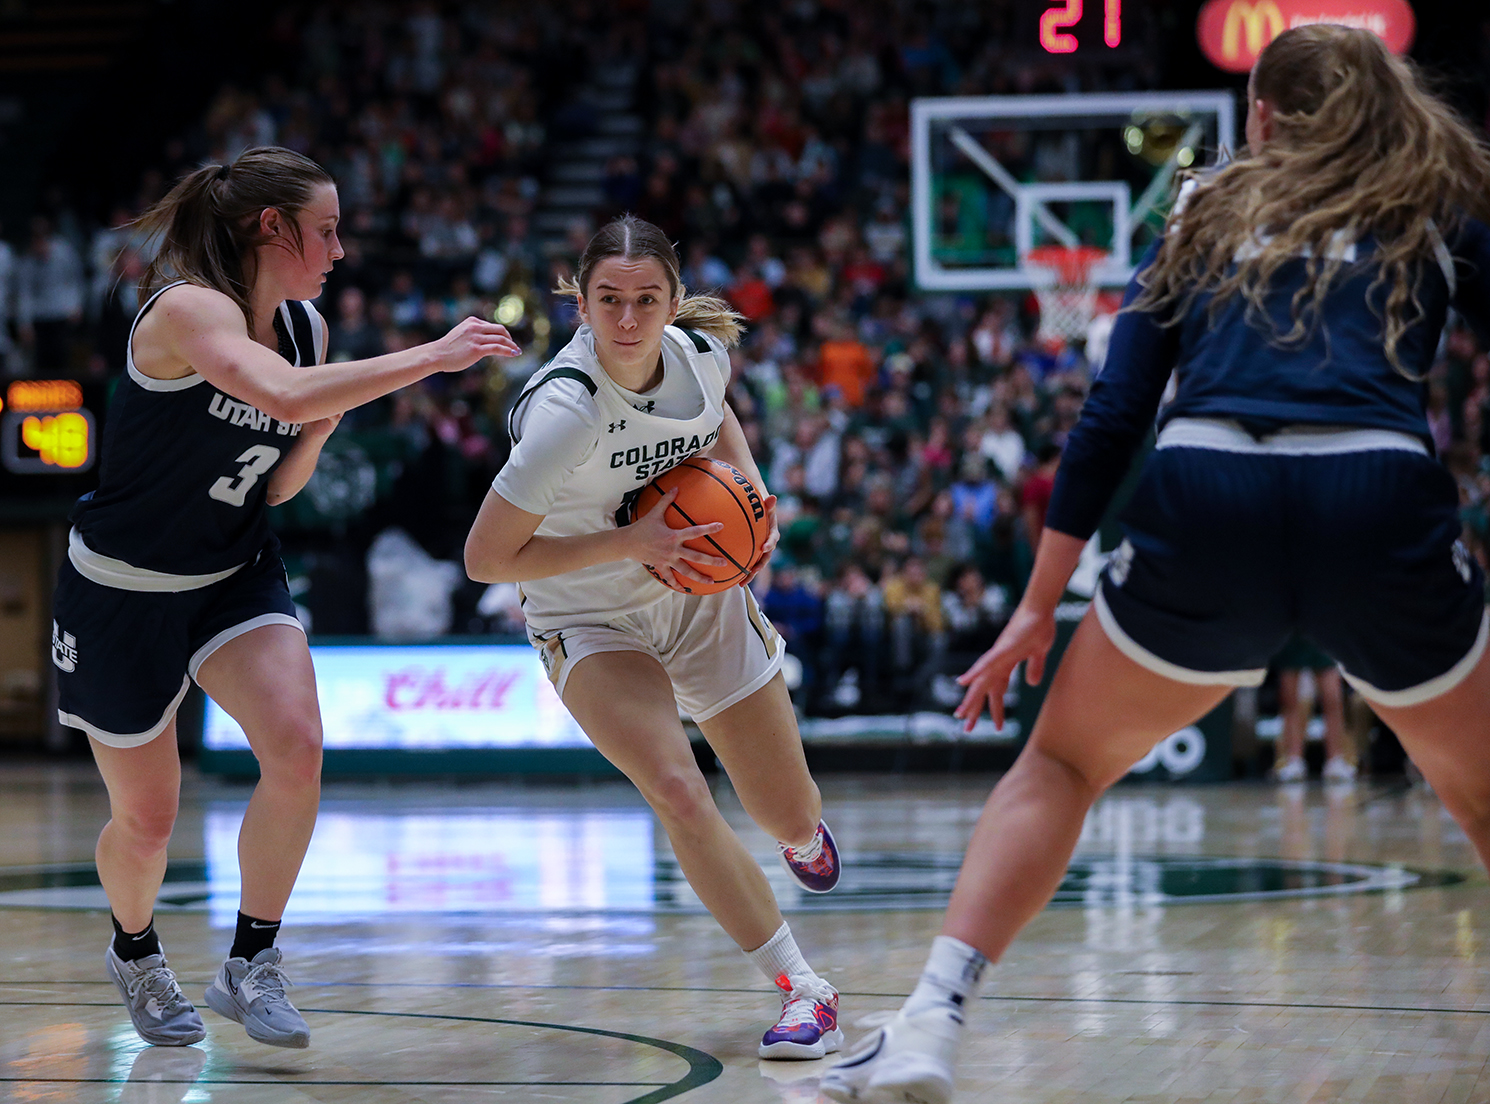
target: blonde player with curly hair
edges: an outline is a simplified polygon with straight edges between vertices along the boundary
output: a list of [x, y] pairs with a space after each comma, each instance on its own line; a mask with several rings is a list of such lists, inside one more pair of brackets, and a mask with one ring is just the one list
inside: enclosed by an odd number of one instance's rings
[[1159, 740], [1202, 717], [1236, 687], [1260, 683], [1269, 659], [1296, 629], [1316, 640], [1395, 732], [1488, 865], [1490, 858], [1490, 678], [1483, 574], [1459, 543], [1456, 483], [1432, 457], [1422, 389], [1450, 305], [1490, 338], [1490, 152], [1368, 31], [1316, 24], [1284, 32], [1265, 50], [1250, 77], [1247, 156], [1197, 182], [1129, 288], [1104, 367], [1065, 451], [1028, 591], [998, 642], [961, 679], [968, 691], [957, 713], [970, 725], [986, 707], [1001, 721], [1003, 692], [1017, 663], [1036, 684], [1055, 636], [1054, 611], [1082, 550], [1151, 425], [1172, 372], [1179, 384], [1124, 520], [1126, 534], [1061, 664], [1024, 752], [987, 801], [924, 973], [902, 1010], [825, 1076], [822, 1090], [835, 1101], [941, 1103], [949, 1100], [964, 1014], [988, 962], [997, 960], [1057, 889], [1091, 804]]

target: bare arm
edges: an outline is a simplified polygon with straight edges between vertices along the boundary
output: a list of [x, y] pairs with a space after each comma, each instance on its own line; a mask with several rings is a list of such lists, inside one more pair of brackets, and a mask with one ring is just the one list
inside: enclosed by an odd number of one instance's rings
[[250, 338], [242, 313], [224, 294], [208, 289], [186, 285], [164, 294], [155, 309], [160, 315], [151, 338], [163, 361], [193, 370], [221, 390], [282, 421], [303, 423], [331, 417], [441, 371], [459, 371], [490, 355], [512, 356], [521, 352], [504, 327], [473, 318], [463, 320], [444, 337], [415, 348], [362, 361], [296, 367]]
[[768, 493], [764, 479], [754, 459], [737, 417], [727, 402], [724, 407], [723, 420], [716, 442], [703, 454], [730, 464], [748, 477], [762, 494], [769, 531], [761, 552], [740, 585], [748, 585], [769, 560], [779, 541], [780, 535], [776, 517], [776, 497]]
[[338, 415], [304, 424], [294, 445], [284, 460], [271, 475], [267, 490], [267, 501], [270, 506], [278, 505], [292, 498], [301, 491], [314, 471], [323, 445], [342, 418]]
[[700, 582], [712, 581], [689, 566], [680, 553], [686, 553], [691, 562], [724, 567], [724, 558], [709, 556], [682, 547], [687, 540], [718, 532], [723, 526], [719, 523], [676, 529], [669, 528], [662, 516], [677, 492], [669, 492], [652, 511], [630, 526], [564, 537], [535, 535], [544, 516], [521, 510], [493, 490], [486, 496], [465, 545], [465, 564], [468, 577], [480, 582], [517, 582], [554, 576], [604, 563], [629, 559], [653, 566], [665, 578], [668, 572]]
[[[273, 506], [288, 501], [301, 491], [313, 473], [323, 446], [340, 421], [342, 414], [303, 424], [298, 439], [288, 455], [271, 476], [267, 491], [267, 504]], [[317, 352], [317, 364], [326, 362], [329, 342], [329, 330], [322, 325], [320, 346]]]
[[730, 406], [726, 403], [723, 410], [723, 420], [717, 439], [703, 454], [730, 464], [749, 478], [758, 490], [764, 494], [767, 489], [764, 479], [752, 455], [737, 417]]

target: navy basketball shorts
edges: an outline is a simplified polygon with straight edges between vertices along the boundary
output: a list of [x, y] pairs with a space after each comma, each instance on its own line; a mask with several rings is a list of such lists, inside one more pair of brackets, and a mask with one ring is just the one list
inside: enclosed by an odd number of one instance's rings
[[203, 662], [224, 644], [253, 629], [274, 623], [300, 627], [289, 592], [283, 563], [276, 553], [265, 551], [252, 563], [225, 579], [198, 589], [176, 592], [143, 592], [102, 585], [81, 575], [69, 560], [63, 560], [54, 600], [53, 661], [58, 670], [59, 720], [107, 745], [122, 748], [140, 746], [156, 738], [166, 728]]
[[1121, 519], [1127, 536], [1104, 570], [1094, 606], [1108, 638], [1131, 659], [1160, 675], [1191, 684], [1253, 686], [1262, 682], [1269, 662], [1297, 630], [1318, 643], [1357, 690], [1382, 706], [1409, 706], [1440, 696], [1462, 681], [1478, 662], [1490, 634], [1483, 573], [1461, 544], [1457, 483], [1413, 437], [1376, 430], [1289, 430], [1257, 442], [1230, 423], [1179, 419], [1166, 428]]

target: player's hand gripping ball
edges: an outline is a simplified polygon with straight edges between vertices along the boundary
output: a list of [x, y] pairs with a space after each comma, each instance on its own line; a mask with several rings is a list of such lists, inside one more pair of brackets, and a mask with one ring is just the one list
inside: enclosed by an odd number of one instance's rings
[[[669, 490], [676, 486], [679, 493], [667, 509], [665, 520], [673, 530], [717, 522], [725, 527], [717, 533], [690, 541], [684, 546], [730, 561], [727, 567], [692, 564], [701, 573], [715, 578], [711, 585], [679, 578], [676, 582], [690, 594], [719, 593], [744, 581], [770, 533], [762, 495], [748, 478], [732, 465], [716, 459], [694, 456], [667, 471], [643, 487], [632, 504], [631, 521], [649, 513]], [[648, 571], [658, 577], [649, 565]]]

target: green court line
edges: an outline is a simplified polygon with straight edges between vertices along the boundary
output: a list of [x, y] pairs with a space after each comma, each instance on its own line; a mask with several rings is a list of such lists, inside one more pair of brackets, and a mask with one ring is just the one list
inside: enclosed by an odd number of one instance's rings
[[[689, 1068], [684, 1077], [669, 1083], [645, 1082], [561, 1081], [544, 1082], [524, 1081], [318, 1081], [289, 1078], [278, 1080], [223, 1079], [215, 1080], [192, 1079], [191, 1083], [230, 1085], [243, 1084], [406, 1086], [441, 1085], [453, 1087], [468, 1086], [554, 1086], [637, 1087], [658, 1086], [651, 1091], [627, 1100], [621, 1104], [660, 1104], [717, 1079], [723, 1073], [724, 1065], [710, 1054], [680, 1043], [617, 1031], [563, 1024], [450, 1014], [303, 1008], [302, 1013], [368, 1016], [497, 1024], [585, 1034], [621, 1040], [667, 1051], [684, 1060]], [[34, 1077], [22, 1078], [0, 1076], [0, 1083], [48, 1084], [97, 1083], [127, 1083], [127, 1079], [110, 1078], [76, 1079]], [[0, 1007], [113, 1007], [107, 1002], [86, 1002], [0, 1001]]]
[[674, 1054], [688, 1063], [689, 1069], [683, 1078], [627, 1101], [623, 1104], [660, 1104], [717, 1079], [723, 1072], [723, 1064], [717, 1059], [703, 1051], [675, 1042], [610, 1030], [540, 1022], [439, 1014], [356, 1010], [301, 1009], [302, 1012], [377, 1016], [490, 1023], [574, 1032], [628, 1041], [664, 1050]]

